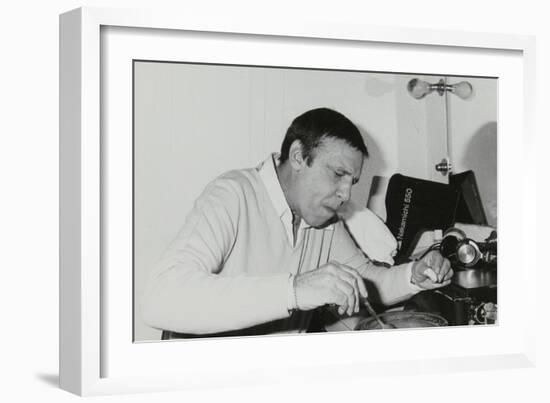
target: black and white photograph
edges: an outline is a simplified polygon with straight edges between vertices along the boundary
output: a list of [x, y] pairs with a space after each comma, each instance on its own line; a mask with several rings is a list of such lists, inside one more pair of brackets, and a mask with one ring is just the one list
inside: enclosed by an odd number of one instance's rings
[[469, 76], [392, 71], [366, 71], [145, 60], [133, 60], [132, 174], [133, 186], [133, 342], [144, 342], [185, 339], [366, 331], [389, 332], [431, 327], [498, 325], [497, 234], [498, 77]]
[[378, 2], [299, 0], [171, 0], [31, 1], [3, 3], [2, 36], [2, 198], [2, 402], [71, 402], [90, 397], [93, 401], [267, 403], [294, 402], [505, 402], [512, 400], [547, 401], [550, 369], [549, 272], [546, 261], [549, 228], [547, 170], [550, 124], [547, 118], [550, 59], [550, 26], [544, 2], [460, 1], [446, 7], [436, 0]]

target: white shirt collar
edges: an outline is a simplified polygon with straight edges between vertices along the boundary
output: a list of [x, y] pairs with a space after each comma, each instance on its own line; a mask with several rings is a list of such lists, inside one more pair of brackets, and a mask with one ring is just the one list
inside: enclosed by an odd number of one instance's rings
[[[292, 222], [293, 216], [292, 212], [287, 202], [278, 178], [276, 167], [279, 162], [279, 153], [272, 153], [267, 159], [258, 166], [259, 176], [263, 182], [274, 208], [281, 220], [288, 238], [291, 245], [295, 245], [299, 242], [294, 242], [293, 235], [293, 226]], [[297, 234], [297, 240], [301, 239], [302, 233], [304, 229], [309, 227], [302, 218]]]
[[292, 213], [286, 199], [278, 178], [276, 168], [279, 162], [279, 153], [273, 153], [264, 161], [258, 166], [259, 174], [267, 190], [270, 199], [279, 217], [282, 217], [290, 212], [291, 220], [292, 218]]

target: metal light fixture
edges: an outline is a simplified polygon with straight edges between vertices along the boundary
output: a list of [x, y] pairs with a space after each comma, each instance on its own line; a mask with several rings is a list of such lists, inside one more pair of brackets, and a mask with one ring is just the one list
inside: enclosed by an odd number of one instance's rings
[[472, 86], [469, 82], [465, 81], [450, 85], [446, 83], [442, 78], [435, 84], [431, 84], [425, 81], [416, 78], [409, 81], [407, 85], [408, 92], [416, 99], [421, 99], [435, 90], [441, 97], [446, 92], [451, 92], [463, 99], [467, 99], [472, 96], [473, 90]]
[[449, 121], [449, 103], [447, 98], [447, 92], [453, 93], [463, 100], [465, 100], [471, 97], [473, 93], [473, 87], [468, 81], [462, 81], [455, 84], [447, 84], [447, 79], [440, 79], [437, 83], [433, 84], [427, 82], [416, 78], [409, 80], [407, 85], [407, 89], [410, 95], [416, 99], [422, 99], [427, 95], [435, 91], [441, 96], [445, 95], [444, 99], [445, 111], [445, 120], [447, 143], [447, 156], [443, 158], [440, 162], [435, 165], [435, 170], [439, 172], [444, 176], [453, 172], [452, 171], [453, 167], [449, 156], [452, 155], [451, 150], [451, 129]]

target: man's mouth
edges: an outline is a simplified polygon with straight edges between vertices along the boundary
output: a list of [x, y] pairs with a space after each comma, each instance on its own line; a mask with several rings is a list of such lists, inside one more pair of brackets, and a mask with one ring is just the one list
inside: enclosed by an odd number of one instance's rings
[[333, 207], [329, 205], [330, 206], [324, 206], [328, 209], [331, 210], [331, 211], [336, 213], [339, 209], [341, 205], [335, 206]]
[[324, 207], [330, 214], [332, 216], [337, 214], [337, 208], [333, 208], [329, 206], [324, 206]]
[[338, 215], [337, 215], [335, 210], [331, 208], [327, 207], [325, 207], [326, 210], [330, 212], [329, 217], [321, 224], [317, 226], [314, 227], [319, 229], [322, 228], [323, 228], [336, 222], [339, 220]]

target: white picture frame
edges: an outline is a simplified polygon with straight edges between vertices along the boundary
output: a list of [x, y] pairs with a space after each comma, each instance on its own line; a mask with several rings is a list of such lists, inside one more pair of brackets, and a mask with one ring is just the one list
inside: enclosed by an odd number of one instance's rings
[[[103, 109], [101, 93], [110, 89], [101, 87], [102, 27], [166, 30], [175, 32], [214, 33], [252, 37], [256, 40], [285, 38], [297, 41], [318, 40], [336, 40], [334, 44], [376, 43], [378, 47], [390, 46], [457, 51], [468, 49], [479, 54], [495, 51], [513, 52], [521, 68], [511, 70], [509, 79], [518, 96], [500, 113], [503, 117], [521, 103], [521, 111], [513, 119], [503, 119], [500, 134], [519, 129], [522, 146], [514, 151], [521, 153], [520, 164], [526, 164], [532, 149], [535, 87], [534, 39], [528, 36], [357, 26], [311, 20], [306, 21], [232, 20], [211, 20], [147, 10], [122, 10], [95, 8], [82, 8], [60, 15], [60, 382], [62, 388], [80, 395], [90, 395], [237, 385], [290, 381], [294, 378], [322, 380], [352, 373], [356, 376], [391, 374], [528, 367], [534, 365], [534, 309], [524, 309], [523, 322], [513, 321], [512, 287], [523, 297], [523, 307], [535, 305], [535, 285], [526, 279], [536, 277], [535, 255], [527, 253], [529, 232], [535, 233], [534, 199], [526, 195], [535, 190], [534, 179], [518, 176], [505, 164], [499, 163], [499, 190], [501, 197], [510, 191], [510, 185], [500, 181], [504, 173], [507, 178], [518, 178], [523, 190], [520, 195], [522, 208], [512, 218], [510, 202], [499, 204], [499, 219], [506, 216], [504, 230], [500, 232], [502, 254], [499, 260], [499, 303], [504, 311], [498, 326], [482, 329], [440, 329], [429, 331], [419, 330], [403, 335], [402, 331], [384, 337], [370, 335], [368, 341], [387, 347], [377, 349], [387, 356], [351, 357], [349, 352], [366, 340], [364, 333], [298, 337], [275, 337], [213, 341], [193, 341], [192, 348], [183, 343], [142, 344], [136, 347], [129, 338], [122, 337], [113, 344], [105, 326], [111, 305], [105, 302], [106, 291], [102, 282], [105, 249], [112, 247], [103, 235], [102, 228], [110, 218], [102, 215], [103, 193], [111, 172], [102, 165], [104, 158], [101, 138]], [[405, 336], [420, 343], [424, 340], [436, 341], [439, 337], [467, 340], [472, 338], [505, 340], [486, 354], [480, 350], [460, 348], [453, 351], [438, 350], [419, 354], [398, 348]], [[506, 259], [510, 257], [511, 233], [520, 234], [514, 253], [522, 254], [521, 276], [512, 278], [506, 271]], [[333, 347], [340, 343], [344, 336], [347, 344], [337, 354], [318, 356], [320, 342]], [[129, 370], [138, 355], [145, 359], [148, 369]], [[222, 361], [213, 371], [204, 357], [205, 351]], [[505, 138], [499, 146], [499, 157], [509, 155], [512, 149], [503, 147], [508, 143]], [[119, 366], [115, 370], [106, 365], [117, 360], [130, 362], [127, 367]], [[169, 361], [165, 357], [186, 354], [186, 359]], [[286, 352], [291, 352], [286, 359], [277, 359]], [[272, 354], [269, 359], [262, 359], [263, 354]]]

